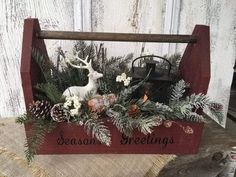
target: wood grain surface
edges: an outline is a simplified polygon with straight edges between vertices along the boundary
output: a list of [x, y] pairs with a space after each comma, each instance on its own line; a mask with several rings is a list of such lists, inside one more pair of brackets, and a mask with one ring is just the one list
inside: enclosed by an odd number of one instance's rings
[[0, 176], [11, 177], [30, 177], [34, 176], [67, 177], [127, 177], [153, 177], [157, 176], [164, 177], [176, 176], [181, 177], [194, 177], [197, 175], [203, 177], [213, 177], [222, 170], [224, 166], [220, 166], [219, 162], [212, 161], [212, 154], [218, 151], [227, 151], [232, 146], [236, 146], [236, 134], [232, 135], [228, 134], [227, 131], [212, 121], [210, 121], [206, 124], [199, 154], [176, 157], [175, 155], [115, 155], [113, 154], [103, 155], [40, 155], [36, 156], [34, 163], [28, 166], [24, 158], [24, 151], [25, 135], [23, 126], [14, 123], [13, 117], [8, 119], [2, 119], [0, 122]]
[[[22, 45], [23, 28], [24, 18], [35, 17], [39, 18], [41, 28], [46, 30], [69, 30], [73, 29], [74, 25], [73, 16], [73, 0], [58, 0], [54, 1], [42, 0], [5, 0], [0, 2], [0, 48], [0, 85], [1, 89], [0, 100], [0, 118], [14, 116], [24, 113], [25, 109], [22, 88], [21, 89], [20, 68], [20, 60]], [[66, 50], [72, 46], [72, 42], [64, 41], [47, 41], [47, 49], [49, 50], [50, 56], [55, 56], [57, 47], [62, 46]]]

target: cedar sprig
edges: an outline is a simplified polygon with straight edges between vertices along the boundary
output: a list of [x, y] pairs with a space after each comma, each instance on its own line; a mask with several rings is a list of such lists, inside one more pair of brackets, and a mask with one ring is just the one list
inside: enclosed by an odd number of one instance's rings
[[39, 119], [35, 119], [32, 125], [30, 136], [25, 144], [26, 149], [25, 151], [25, 155], [28, 163], [32, 162], [33, 158], [34, 160], [34, 155], [35, 155], [37, 151], [40, 146], [44, 141], [46, 133], [50, 133], [51, 131], [55, 129], [56, 125], [56, 123], [51, 120], [49, 121], [50, 120]]

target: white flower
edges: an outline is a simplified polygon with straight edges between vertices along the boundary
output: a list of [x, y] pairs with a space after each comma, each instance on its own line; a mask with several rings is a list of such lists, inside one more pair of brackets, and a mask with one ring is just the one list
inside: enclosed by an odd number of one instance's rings
[[78, 109], [71, 109], [70, 111], [70, 115], [73, 116], [78, 115], [79, 112]]
[[72, 97], [68, 96], [70, 97], [66, 97], [65, 100], [68, 101], [72, 101]]
[[122, 78], [119, 74], [116, 78], [116, 82], [122, 82]]
[[123, 81], [124, 82], [124, 86], [127, 86], [131, 83], [129, 82], [133, 79], [131, 77], [127, 77], [126, 73], [122, 73], [122, 74], [117, 76], [116, 78], [116, 82], [122, 82]]
[[67, 109], [72, 105], [72, 101], [71, 100], [67, 100], [63, 105], [63, 107]]
[[81, 103], [79, 102], [74, 102], [74, 106], [76, 109], [80, 109], [81, 105]]
[[[80, 98], [77, 96], [70, 96], [72, 97], [68, 97], [64, 98], [66, 99], [66, 101], [63, 105], [64, 108], [69, 109], [70, 106], [71, 108], [73, 102], [73, 107], [78, 110], [79, 110], [80, 106], [81, 108]], [[72, 109], [72, 114], [75, 113], [75, 110]]]
[[68, 109], [69, 107], [67, 103], [64, 103], [63, 106], [64, 108]]
[[127, 76], [126, 73], [122, 73], [121, 76], [123, 82], [125, 80]]
[[81, 125], [82, 127], [83, 123], [82, 121], [81, 121], [79, 121], [79, 125]]
[[130, 83], [130, 81], [126, 79], [124, 81], [124, 86], [128, 86]]
[[70, 98], [74, 101], [72, 102], [79, 101], [79, 97], [75, 95]]
[[75, 104], [79, 104], [79, 100], [73, 100], [74, 105]]
[[133, 79], [131, 77], [127, 77], [127, 80], [131, 81]]

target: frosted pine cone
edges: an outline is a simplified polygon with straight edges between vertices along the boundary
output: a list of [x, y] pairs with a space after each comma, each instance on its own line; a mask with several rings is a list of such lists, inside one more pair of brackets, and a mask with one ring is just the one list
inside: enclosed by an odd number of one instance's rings
[[95, 95], [92, 99], [88, 100], [87, 105], [88, 103], [88, 107], [91, 112], [101, 113], [102, 112], [108, 107], [109, 107], [115, 103], [117, 99], [115, 95], [113, 94], [106, 94], [102, 95]]
[[222, 111], [223, 109], [223, 105], [219, 103], [217, 103], [213, 102], [209, 104], [209, 108], [217, 111]]
[[34, 117], [38, 119], [46, 119], [44, 118], [49, 117], [50, 113], [50, 110], [52, 106], [51, 106], [50, 102], [49, 102], [45, 100], [39, 101], [39, 100], [35, 102], [34, 101], [29, 105], [28, 112]]
[[193, 134], [194, 132], [194, 130], [189, 126], [185, 126], [187, 127], [183, 127], [184, 132], [187, 134]]
[[69, 111], [64, 108], [62, 103], [57, 103], [59, 104], [55, 104], [52, 108], [50, 112], [50, 114], [53, 120], [57, 122], [60, 122], [69, 121], [70, 117]]
[[173, 122], [168, 120], [164, 121], [163, 125], [167, 128], [170, 128], [171, 127]]

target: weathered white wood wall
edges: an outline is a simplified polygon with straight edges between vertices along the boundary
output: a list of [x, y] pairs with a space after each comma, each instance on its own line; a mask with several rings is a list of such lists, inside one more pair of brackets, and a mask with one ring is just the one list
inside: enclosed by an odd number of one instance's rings
[[[210, 26], [211, 40], [211, 79], [209, 87], [208, 94], [214, 100], [222, 103], [224, 106], [225, 117], [228, 107], [230, 91], [232, 80], [233, 72], [233, 68], [236, 58], [236, 0], [199, 0], [197, 1], [182, 1], [181, 4], [178, 31], [182, 33], [190, 33], [192, 29], [195, 24], [205, 24]], [[177, 51], [182, 51], [181, 47], [177, 46]], [[222, 125], [225, 125], [226, 118], [225, 120]]]
[[[23, 20], [28, 17], [36, 17], [40, 19], [41, 26], [43, 29], [47, 29], [56, 30], [56, 29], [69, 30], [73, 29], [74, 25], [73, 16], [73, 0], [59, 0], [55, 1], [49, 0], [1, 0], [0, 3], [0, 59], [0, 86], [1, 90], [0, 97], [0, 117], [10, 117], [18, 115], [23, 113], [25, 109], [23, 99], [23, 95], [21, 86], [20, 71], [20, 61], [22, 42], [23, 24]], [[54, 55], [56, 46], [60, 46], [58, 41], [49, 41], [47, 44], [49, 51], [50, 55]], [[61, 42], [60, 44], [63, 46], [68, 46], [67, 43], [69, 42]]]
[[[2, 91], [0, 98], [0, 117], [13, 116], [23, 112], [24, 109], [22, 91], [20, 87], [19, 62], [21, 49], [22, 31], [23, 19], [30, 16], [39, 18], [42, 28], [46, 29], [75, 30], [83, 31], [112, 32], [151, 33], [167, 33], [191, 34], [195, 24], [203, 24], [210, 25], [211, 29], [211, 57], [212, 77], [208, 94], [211, 98], [224, 104], [225, 106], [225, 114], [227, 109], [234, 64], [236, 56], [236, 0], [200, 0], [196, 1], [192, 0], [187, 1], [177, 0], [118, 0], [114, 1], [106, 0], [59, 0], [55, 1], [37, 0], [18, 0], [12, 1], [8, 1], [0, 2], [1, 13], [0, 36], [0, 57], [2, 58], [0, 68], [1, 69], [0, 80]], [[142, 53], [148, 54], [153, 53], [161, 55], [168, 54], [172, 54], [176, 52], [183, 52], [186, 44], [161, 44], [139, 43], [128, 43], [106, 42], [105, 45], [108, 49], [108, 56], [117, 55], [124, 55], [132, 52], [136, 57]], [[55, 54], [56, 46], [61, 45], [68, 50], [71, 46], [72, 42], [65, 42], [51, 41], [47, 44], [50, 56]]]

